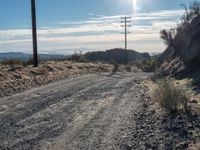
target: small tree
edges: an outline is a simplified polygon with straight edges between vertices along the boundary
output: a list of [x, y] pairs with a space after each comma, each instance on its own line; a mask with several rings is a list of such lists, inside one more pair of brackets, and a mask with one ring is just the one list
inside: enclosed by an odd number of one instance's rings
[[164, 29], [160, 32], [160, 36], [162, 40], [163, 39], [165, 44], [167, 45], [175, 48], [174, 38], [176, 34], [176, 29], [172, 28], [168, 30]]
[[174, 39], [177, 32], [178, 31], [174, 28], [172, 28], [168, 30], [164, 29], [160, 32], [160, 36], [162, 40], [163, 38], [164, 43], [168, 46], [172, 47], [174, 51], [173, 52], [172, 57], [176, 56], [176, 53], [178, 49], [177, 47]]
[[186, 25], [190, 24], [195, 17], [200, 16], [200, 3], [199, 1], [195, 1], [192, 3], [191, 4], [189, 8], [186, 5], [182, 4], [180, 5], [184, 7], [185, 11], [184, 15], [181, 18], [181, 24], [178, 24], [176, 28], [172, 28], [168, 30], [164, 29], [160, 32], [160, 36], [163, 40], [166, 45], [169, 46], [174, 49], [174, 54], [173, 52], [172, 57], [176, 56], [177, 52], [181, 47], [183, 44], [183, 42], [185, 42], [187, 34], [183, 34], [182, 36], [178, 37], [176, 37], [176, 34], [182, 32], [183, 32], [183, 30], [186, 26]]
[[185, 10], [185, 13], [184, 14], [181, 18], [182, 25], [187, 25], [185, 24], [191, 23], [192, 20], [196, 17], [200, 15], [200, 3], [199, 1], [195, 1], [191, 3], [189, 7], [189, 9], [185, 4], [181, 4], [181, 6], [183, 6]]
[[198, 1], [194, 1], [189, 8], [190, 8], [190, 12], [195, 16], [199, 16], [200, 14], [200, 2]]
[[183, 6], [185, 10], [185, 12], [183, 16], [181, 17], [181, 21], [183, 25], [184, 25], [190, 22], [191, 18], [191, 16], [188, 10], [188, 8], [185, 4], [181, 4], [181, 6]]

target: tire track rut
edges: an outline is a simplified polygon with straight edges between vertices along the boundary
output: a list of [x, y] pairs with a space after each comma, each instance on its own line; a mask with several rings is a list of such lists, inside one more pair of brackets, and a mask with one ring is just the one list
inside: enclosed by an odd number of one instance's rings
[[[137, 101], [141, 95], [140, 89], [144, 87], [139, 83], [148, 76], [148, 74], [142, 73], [132, 74], [120, 74], [109, 76], [105, 74], [88, 76], [61, 81], [44, 86], [19, 94], [13, 96], [0, 99], [0, 106], [6, 106], [0, 109], [0, 149], [67, 149], [71, 150], [76, 149], [120, 149], [123, 144], [122, 139], [128, 134], [126, 130], [134, 126], [134, 121], [131, 113], [137, 109]], [[139, 95], [136, 98], [135, 95]]]

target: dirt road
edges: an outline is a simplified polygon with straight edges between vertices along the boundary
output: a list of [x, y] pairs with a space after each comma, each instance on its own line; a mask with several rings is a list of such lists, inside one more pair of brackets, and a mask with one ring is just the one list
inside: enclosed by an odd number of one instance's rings
[[126, 74], [119, 73], [110, 76], [106, 74], [93, 75], [89, 75], [73, 79], [69, 79], [53, 83], [30, 90], [29, 91], [0, 99], [0, 149], [35, 149], [68, 150], [104, 150], [111, 149], [115, 150], [120, 149], [130, 149], [139, 142], [134, 136], [137, 122], [135, 120], [134, 114], [139, 111], [139, 106], [145, 97], [145, 87], [142, 81], [149, 76], [149, 74], [143, 73], [128, 73]]

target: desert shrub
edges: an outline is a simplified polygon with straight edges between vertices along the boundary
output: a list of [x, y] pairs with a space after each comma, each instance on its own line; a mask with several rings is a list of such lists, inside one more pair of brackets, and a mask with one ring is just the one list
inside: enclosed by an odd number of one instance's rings
[[175, 47], [174, 40], [174, 38], [176, 34], [176, 29], [174, 28], [172, 28], [168, 30], [164, 29], [160, 31], [160, 36], [162, 40], [163, 38], [163, 40], [165, 44], [170, 46]]
[[138, 67], [136, 68], [143, 70], [145, 72], [153, 72], [157, 70], [155, 69], [158, 69], [160, 67], [161, 63], [158, 59], [153, 58], [151, 59], [138, 61], [134, 64]]
[[75, 62], [83, 62], [81, 63], [87, 62], [86, 58], [85, 57], [82, 53], [82, 51], [78, 52], [76, 52], [67, 59], [67, 60]]
[[23, 64], [24, 66], [33, 65], [33, 63], [34, 63], [32, 58], [28, 59], [28, 60], [23, 62]]
[[195, 86], [200, 86], [200, 70], [194, 74], [192, 78], [192, 85]]
[[119, 69], [119, 64], [114, 61], [113, 64], [112, 62], [113, 68], [112, 73], [116, 73]]
[[5, 60], [1, 62], [3, 65], [8, 65], [12, 66], [17, 65], [23, 65], [23, 61], [16, 59], [12, 59], [8, 60]]
[[128, 65], [126, 66], [125, 67], [125, 68], [127, 72], [131, 72], [131, 67], [132, 66]]
[[[56, 61], [54, 62], [59, 61], [64, 61], [64, 59], [52, 59], [54, 58], [48, 59], [42, 58], [40, 55], [38, 58], [38, 63], [40, 64], [44, 64], [49, 61]], [[28, 58], [27, 60], [23, 61], [23, 65], [26, 66], [33, 65], [34, 63], [34, 61], [32, 57]]]
[[181, 23], [176, 25], [178, 26], [177, 27], [169, 29], [168, 30], [164, 29], [160, 31], [160, 36], [161, 38], [167, 46], [170, 46], [174, 48], [176, 54], [176, 50], [177, 52], [179, 48], [176, 46], [181, 44], [185, 41], [183, 39], [187, 38], [185, 37], [181, 37], [181, 39], [176, 39], [175, 41], [175, 38], [178, 32], [182, 32], [182, 28], [183, 30], [185, 26], [192, 22], [193, 19], [199, 16], [200, 16], [200, 2], [196, 0], [191, 3], [189, 7], [183, 4], [180, 5], [183, 6], [185, 10], [185, 12], [181, 18]]
[[179, 111], [180, 110], [184, 110], [186, 113], [188, 106], [188, 98], [187, 98], [185, 90], [175, 87], [173, 83], [166, 80], [159, 80], [161, 81], [157, 81], [157, 86], [154, 91], [154, 97], [156, 101], [158, 101], [161, 106], [162, 107], [166, 109], [169, 113], [174, 113]]
[[181, 22], [183, 23], [181, 23], [184, 27], [184, 25], [189, 23], [196, 17], [200, 15], [200, 2], [196, 0], [192, 2], [191, 2], [189, 7], [188, 8], [185, 4], [181, 4], [181, 6], [183, 6], [185, 10], [185, 12], [183, 16], [181, 18]]

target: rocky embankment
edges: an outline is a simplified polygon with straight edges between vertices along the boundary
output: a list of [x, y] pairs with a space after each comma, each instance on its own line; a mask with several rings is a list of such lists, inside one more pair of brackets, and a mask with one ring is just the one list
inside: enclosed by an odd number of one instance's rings
[[[166, 75], [184, 78], [193, 74], [198, 71], [199, 73], [200, 65], [200, 27], [199, 29], [200, 23], [200, 14], [190, 13], [194, 16], [191, 19], [191, 21], [183, 23], [177, 26], [176, 33], [175, 37], [172, 40], [170, 45], [168, 45], [167, 49], [161, 54], [160, 59], [164, 63], [161, 67], [157, 73], [157, 75]], [[191, 10], [189, 11], [193, 11], [195, 10]]]
[[24, 91], [33, 87], [35, 87], [49, 83], [57, 80], [75, 77], [82, 75], [88, 74], [92, 74], [100, 72], [112, 72], [113, 68], [113, 65], [103, 64], [81, 63], [74, 63], [67, 61], [53, 62], [55, 61], [50, 61], [42, 64], [37, 68], [33, 68], [32, 66], [27, 66], [27, 67], [16, 65], [17, 66], [4, 65], [0, 65], [0, 97], [8, 96], [12, 94]]
[[[157, 150], [161, 149], [170, 150], [174, 149], [179, 150], [183, 150], [187, 149], [194, 150], [198, 150], [200, 146], [200, 108], [198, 104], [197, 106], [197, 101], [189, 101], [189, 111], [186, 113], [181, 113], [170, 114], [162, 108], [160, 107], [159, 103], [155, 101], [152, 95], [152, 88], [154, 84], [150, 81], [145, 81], [146, 88], [144, 88], [144, 92], [142, 100], [138, 102], [137, 110], [134, 114], [135, 119], [136, 123], [136, 130], [132, 133], [137, 142], [129, 147], [132, 149], [152, 149]], [[150, 94], [144, 94], [148, 92]]]

